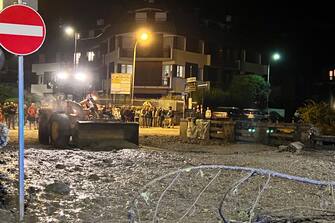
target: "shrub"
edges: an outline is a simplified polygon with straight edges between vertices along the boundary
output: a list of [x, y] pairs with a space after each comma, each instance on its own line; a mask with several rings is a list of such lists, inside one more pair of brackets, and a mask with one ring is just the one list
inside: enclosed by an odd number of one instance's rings
[[322, 102], [317, 102], [310, 100], [309, 100], [304, 106], [299, 108], [298, 111], [300, 115], [300, 116], [304, 123], [312, 124], [319, 128], [320, 129], [322, 134], [333, 135], [335, 135], [335, 111], [330, 107], [328, 103]]

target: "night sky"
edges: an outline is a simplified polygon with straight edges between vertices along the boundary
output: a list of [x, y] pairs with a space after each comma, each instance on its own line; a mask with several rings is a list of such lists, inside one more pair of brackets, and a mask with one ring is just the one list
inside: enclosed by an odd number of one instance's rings
[[[197, 8], [202, 17], [224, 22], [224, 15], [228, 14], [232, 15], [235, 30], [241, 33], [256, 44], [261, 46], [264, 56], [268, 58], [272, 52], [280, 52], [282, 56], [282, 61], [272, 65], [271, 74], [272, 80], [278, 84], [289, 80], [294, 77], [299, 79], [300, 93], [302, 98], [309, 94], [309, 89], [313, 83], [327, 77], [327, 68], [335, 65], [335, 14], [331, 4], [324, 1], [317, 2], [298, 1], [302, 3], [294, 3], [294, 1], [253, 1], [221, 0], [215, 1], [167, 0], [155, 1], [171, 7], [191, 11]], [[84, 30], [93, 26], [98, 18], [103, 18], [107, 16], [112, 19], [118, 17], [118, 13], [127, 11], [130, 5], [135, 7], [146, 1], [140, 0], [96, 0], [92, 1], [84, 0], [39, 0], [39, 10], [46, 21], [48, 30], [48, 38], [44, 48], [60, 32], [59, 24], [73, 24], [80, 29]]]

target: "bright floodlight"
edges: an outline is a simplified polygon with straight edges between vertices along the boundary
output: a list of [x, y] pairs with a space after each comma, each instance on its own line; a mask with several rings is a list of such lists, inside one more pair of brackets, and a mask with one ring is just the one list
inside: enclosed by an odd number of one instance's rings
[[75, 79], [81, 81], [85, 81], [87, 78], [86, 74], [82, 73], [83, 72], [79, 72], [75, 74]]
[[67, 26], [64, 30], [67, 35], [73, 35], [75, 31], [74, 30], [71, 26]]
[[274, 53], [272, 57], [274, 61], [275, 59], [275, 61], [280, 59], [281, 57], [279, 53], [275, 53], [275, 55]]
[[68, 78], [68, 74], [65, 72], [60, 72], [58, 73], [57, 74], [57, 78], [62, 79], [60, 80], [64, 80]]

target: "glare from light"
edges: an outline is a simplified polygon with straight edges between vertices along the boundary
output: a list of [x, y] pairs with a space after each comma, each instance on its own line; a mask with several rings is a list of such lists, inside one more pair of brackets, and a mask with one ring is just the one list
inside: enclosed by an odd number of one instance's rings
[[83, 72], [79, 72], [75, 74], [75, 79], [81, 81], [85, 81], [87, 78], [86, 74], [82, 73]]
[[280, 60], [281, 57], [279, 53], [274, 53], [276, 54], [273, 54], [272, 58], [274, 59], [272, 60], [278, 61], [276, 60]]
[[148, 40], [149, 36], [148, 33], [142, 33], [140, 37], [141, 40], [144, 41]]
[[68, 73], [64, 72], [61, 72], [57, 73], [57, 78], [63, 80], [64, 80], [68, 78]]
[[139, 30], [136, 33], [136, 37], [137, 41], [138, 41], [142, 44], [149, 44], [150, 41], [152, 36], [150, 31], [146, 29], [143, 28]]
[[74, 35], [74, 31], [75, 32], [73, 28], [74, 27], [68, 26], [67, 27], [66, 26], [64, 30], [66, 34], [70, 36]]

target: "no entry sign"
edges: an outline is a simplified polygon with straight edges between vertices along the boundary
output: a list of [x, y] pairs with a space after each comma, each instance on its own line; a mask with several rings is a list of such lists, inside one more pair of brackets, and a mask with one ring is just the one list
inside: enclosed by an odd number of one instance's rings
[[22, 0], [18, 0], [19, 5], [9, 6], [0, 12], [0, 44], [4, 49], [13, 54], [18, 55], [18, 74], [19, 112], [19, 218], [20, 222], [24, 220], [24, 58], [23, 56], [31, 54], [37, 51], [42, 45], [45, 39], [46, 33], [46, 29], [45, 24], [41, 16], [33, 9], [22, 4]]
[[23, 5], [14, 5], [6, 8], [0, 12], [0, 42], [1, 46], [9, 52], [16, 55], [28, 55], [33, 53], [37, 51], [42, 45], [45, 39], [46, 33], [46, 27], [44, 22], [41, 16], [33, 9], [27, 6]]

